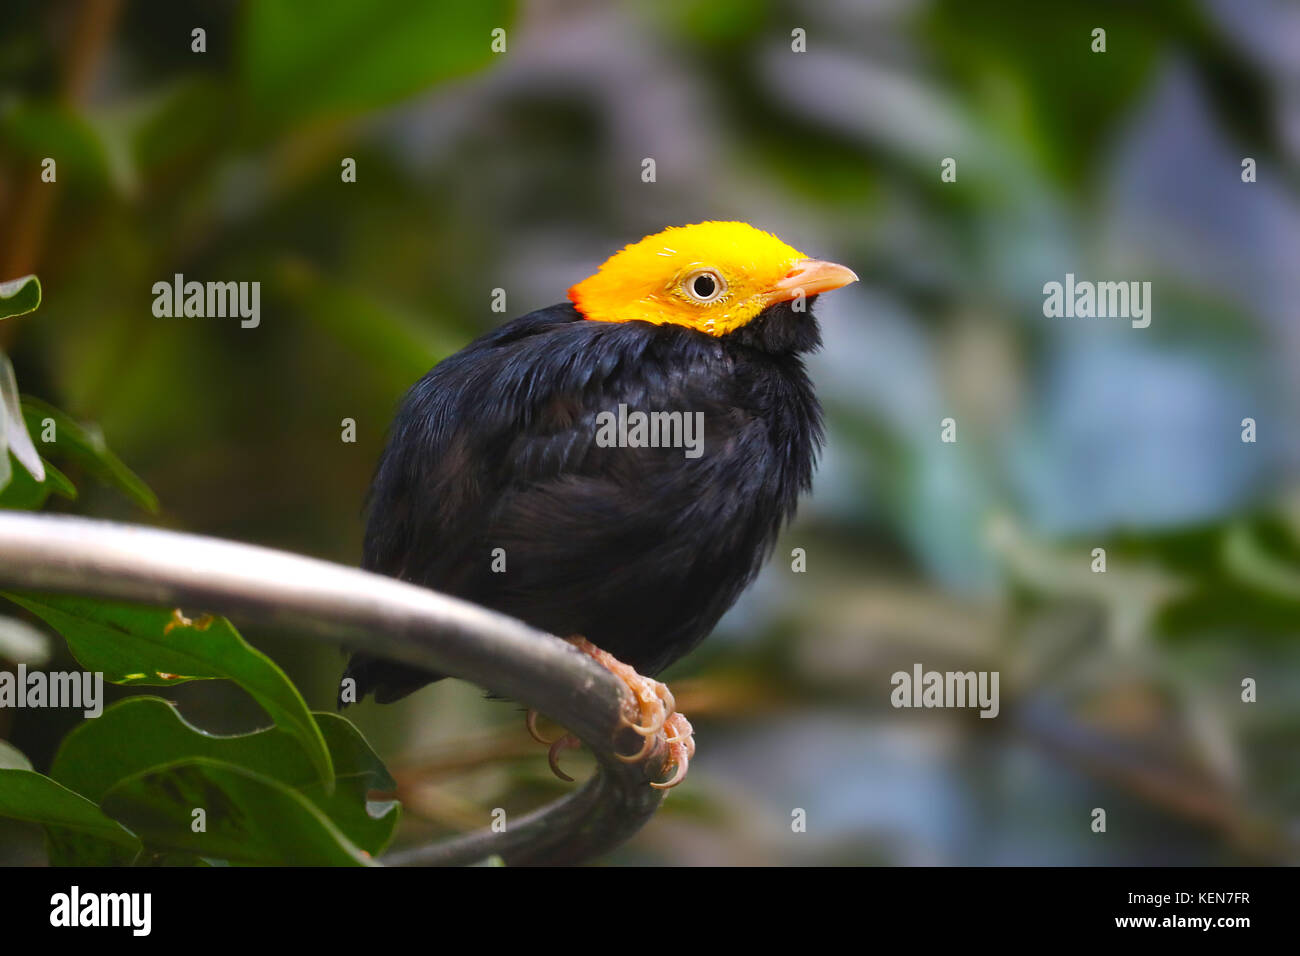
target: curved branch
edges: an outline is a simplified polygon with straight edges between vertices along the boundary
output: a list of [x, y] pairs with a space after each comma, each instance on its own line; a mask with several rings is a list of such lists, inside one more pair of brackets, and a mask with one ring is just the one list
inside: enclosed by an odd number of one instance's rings
[[619, 679], [563, 641], [499, 613], [424, 588], [365, 571], [276, 550], [183, 533], [74, 517], [0, 512], [0, 587], [71, 593], [102, 598], [216, 611], [247, 623], [272, 626], [322, 642], [340, 642], [466, 680], [534, 708], [576, 735], [591, 749], [599, 764], [597, 775], [580, 789], [512, 823], [507, 832], [481, 831], [429, 846], [391, 854], [382, 861], [399, 865], [461, 864], [498, 854], [511, 864], [578, 862], [613, 848], [638, 831], [661, 804], [663, 793], [650, 787], [644, 769], [616, 759], [624, 708], [630, 705]]

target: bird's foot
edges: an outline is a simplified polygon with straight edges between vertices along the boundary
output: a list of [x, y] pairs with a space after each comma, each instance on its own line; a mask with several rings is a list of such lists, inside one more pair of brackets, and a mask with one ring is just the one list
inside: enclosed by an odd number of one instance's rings
[[[634, 764], [648, 762], [663, 747], [667, 755], [663, 762], [662, 771], [673, 770], [670, 778], [662, 782], [652, 781], [650, 786], [660, 789], [670, 789], [684, 781], [695, 750], [692, 726], [685, 716], [677, 712], [674, 698], [667, 685], [641, 675], [633, 668], [581, 637], [571, 637], [568, 641], [621, 679], [630, 691], [639, 720], [622, 717], [623, 726], [641, 736], [644, 742], [636, 754], [617, 754], [621, 761]], [[535, 740], [551, 746], [548, 758], [552, 770], [560, 779], [573, 780], [558, 767], [558, 756], [563, 750], [576, 748], [580, 743], [573, 735], [567, 734], [555, 740], [545, 739], [536, 729], [536, 711], [529, 711], [527, 721], [528, 730]]]
[[667, 732], [665, 740], [669, 750], [669, 765], [676, 768], [671, 778], [663, 782], [652, 782], [650, 786], [660, 789], [671, 789], [683, 781], [687, 775], [690, 759], [695, 755], [695, 746], [692, 726], [683, 713], [671, 713], [665, 725]]

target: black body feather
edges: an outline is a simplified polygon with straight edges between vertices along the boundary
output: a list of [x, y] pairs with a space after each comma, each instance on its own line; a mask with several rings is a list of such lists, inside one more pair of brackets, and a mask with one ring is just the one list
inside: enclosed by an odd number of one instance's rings
[[[501, 326], [438, 364], [409, 391], [394, 423], [371, 490], [363, 567], [480, 603], [562, 636], [581, 634], [644, 674], [654, 675], [699, 644], [754, 577], [810, 481], [822, 438], [822, 415], [800, 356], [821, 344], [813, 314], [776, 304], [737, 331], [717, 338], [682, 326], [587, 321], [568, 303], [540, 310]], [[687, 459], [682, 448], [598, 447], [596, 414], [616, 410], [621, 402], [630, 410], [705, 413], [701, 457]], [[346, 676], [356, 678], [358, 699], [372, 691], [380, 702], [395, 700], [440, 676], [361, 653], [354, 654]], [[506, 571], [493, 572], [492, 554], [504, 548]]]

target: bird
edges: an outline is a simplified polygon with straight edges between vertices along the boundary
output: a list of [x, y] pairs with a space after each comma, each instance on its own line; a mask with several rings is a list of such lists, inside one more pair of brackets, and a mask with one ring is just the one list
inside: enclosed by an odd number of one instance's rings
[[[851, 268], [807, 256], [769, 232], [743, 222], [709, 221], [666, 229], [625, 246], [568, 291], [567, 300], [504, 323], [438, 363], [406, 393], [390, 429], [368, 496], [362, 567], [478, 603], [568, 640], [623, 678], [638, 704], [644, 738], [659, 733], [669, 745], [660, 788], [679, 784], [694, 752], [693, 732], [665, 686], [652, 678], [700, 644], [757, 574], [811, 483], [824, 438], [823, 414], [803, 359], [822, 345], [812, 307], [817, 296], [858, 281]], [[396, 700], [444, 676], [360, 651], [353, 653], [343, 680], [355, 701], [371, 693], [380, 704]]]

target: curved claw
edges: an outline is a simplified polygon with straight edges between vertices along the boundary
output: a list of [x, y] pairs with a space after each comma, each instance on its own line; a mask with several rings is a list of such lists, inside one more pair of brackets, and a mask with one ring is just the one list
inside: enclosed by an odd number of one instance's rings
[[650, 724], [646, 725], [637, 724], [624, 718], [619, 722], [624, 726], [633, 730], [637, 733], [645, 737], [653, 737], [662, 730], [667, 719], [667, 714], [661, 709], [652, 720]]
[[667, 684], [655, 682], [655, 692], [663, 704], [666, 712], [666, 718], [669, 718], [676, 714], [676, 707], [675, 698]]
[[654, 738], [646, 735], [643, 739], [642, 746], [638, 752], [632, 755], [627, 755], [616, 753], [614, 755], [619, 761], [630, 764], [638, 763], [647, 757], [654, 745]]
[[693, 735], [687, 731], [687, 733], [666, 737], [665, 741], [669, 746], [680, 745], [684, 747], [687, 753], [688, 757], [694, 757], [695, 745]]
[[665, 790], [671, 789], [679, 784], [686, 778], [688, 770], [689, 760], [688, 756], [684, 752], [678, 755], [676, 763], [676, 771], [670, 779], [661, 783], [662, 782], [651, 781], [650, 786], [656, 789]]
[[675, 714], [670, 718], [671, 726], [671, 734], [665, 738], [666, 744], [675, 744], [684, 743], [688, 749], [690, 757], [694, 755], [693, 725], [681, 714]]
[[544, 737], [539, 731], [537, 727], [537, 720], [540, 715], [535, 709], [528, 709], [526, 717], [526, 727], [529, 734], [535, 742], [545, 745], [550, 745], [554, 743], [554, 739]]
[[577, 748], [580, 744], [576, 737], [570, 734], [566, 734], [552, 743], [548, 752], [548, 763], [555, 776], [567, 782], [574, 782], [573, 778], [560, 769], [558, 761], [560, 753], [564, 750]]
[[[567, 639], [576, 649], [592, 658], [623, 681], [636, 707], [639, 723], [621, 714], [618, 722], [621, 729], [631, 729], [644, 739], [636, 754], [613, 754], [619, 761], [629, 764], [642, 764], [658, 754], [658, 743], [661, 733], [667, 751], [665, 763], [674, 765], [672, 776], [664, 782], [650, 782], [655, 789], [668, 790], [680, 784], [687, 775], [690, 760], [696, 755], [691, 723], [682, 715], [677, 713], [675, 697], [665, 684], [639, 674], [630, 666], [618, 660], [580, 635], [574, 635]], [[578, 746], [578, 741], [570, 734], [551, 744], [549, 759], [553, 771], [563, 779], [571, 779], [558, 768], [558, 756], [561, 750]], [[545, 742], [536, 731], [535, 714], [529, 712], [529, 730], [535, 739]]]

